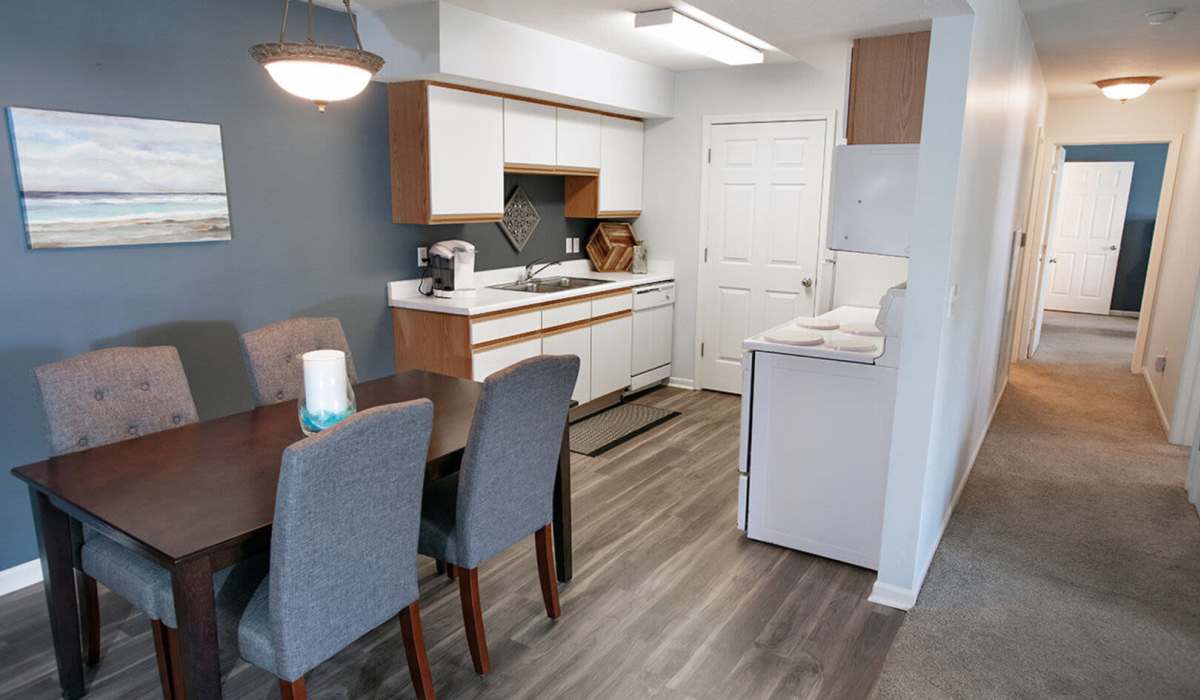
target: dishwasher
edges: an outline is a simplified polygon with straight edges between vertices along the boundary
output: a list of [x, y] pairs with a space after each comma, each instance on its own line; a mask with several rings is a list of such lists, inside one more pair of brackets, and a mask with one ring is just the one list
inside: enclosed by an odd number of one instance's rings
[[641, 286], [633, 288], [633, 308], [631, 374], [630, 391], [638, 391], [669, 378], [671, 374], [671, 365], [673, 330], [673, 311], [675, 299], [675, 282], [669, 281]]

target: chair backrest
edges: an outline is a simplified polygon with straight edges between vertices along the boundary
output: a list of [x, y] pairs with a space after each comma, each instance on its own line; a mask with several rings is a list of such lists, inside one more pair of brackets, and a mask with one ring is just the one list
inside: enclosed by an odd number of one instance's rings
[[297, 678], [395, 615], [418, 598], [416, 563], [421, 501], [427, 453], [432, 429], [433, 405], [428, 399], [368, 409], [285, 449], [277, 491], [271, 546], [269, 606], [277, 669], [280, 678]]
[[57, 455], [95, 447], [196, 422], [198, 418], [190, 388], [177, 351], [173, 346], [152, 347], [120, 347], [89, 352], [61, 361], [38, 367], [34, 373], [41, 394], [52, 452]]
[[303, 389], [303, 369], [298, 355], [316, 349], [336, 349], [346, 352], [347, 370], [351, 383], [358, 382], [351, 353], [340, 320], [332, 317], [303, 317], [280, 321], [241, 335], [242, 352], [256, 405], [262, 406], [299, 398]]
[[456, 512], [456, 536], [459, 558], [456, 563], [470, 569], [549, 523], [552, 518], [552, 495], [563, 433], [580, 362], [575, 355], [533, 357], [489, 376], [484, 382], [461, 465]]

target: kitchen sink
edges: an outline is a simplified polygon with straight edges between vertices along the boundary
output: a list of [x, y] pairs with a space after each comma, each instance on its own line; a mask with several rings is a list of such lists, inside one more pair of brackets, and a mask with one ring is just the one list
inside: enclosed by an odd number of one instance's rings
[[564, 276], [557, 277], [536, 278], [530, 281], [497, 285], [492, 285], [490, 288], [508, 291], [515, 291], [535, 293], [549, 293], [588, 287], [605, 283], [607, 280]]

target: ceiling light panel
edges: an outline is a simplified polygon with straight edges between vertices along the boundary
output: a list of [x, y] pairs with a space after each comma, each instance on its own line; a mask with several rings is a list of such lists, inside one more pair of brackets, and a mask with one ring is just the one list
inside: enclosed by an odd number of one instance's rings
[[729, 65], [760, 64], [764, 59], [763, 52], [671, 9], [663, 9], [646, 12], [635, 13], [635, 28], [654, 34], [683, 49], [700, 54]]

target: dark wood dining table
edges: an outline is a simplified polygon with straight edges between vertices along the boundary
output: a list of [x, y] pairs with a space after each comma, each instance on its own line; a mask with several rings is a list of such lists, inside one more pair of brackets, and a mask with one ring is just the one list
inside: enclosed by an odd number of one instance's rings
[[[29, 485], [60, 683], [65, 699], [80, 698], [85, 692], [76, 578], [84, 524], [166, 567], [171, 572], [187, 698], [220, 698], [221, 680], [212, 573], [247, 557], [269, 549], [277, 483], [283, 449], [301, 439], [296, 401], [290, 401], [54, 458], [14, 469], [13, 474]], [[434, 402], [434, 422], [427, 463], [427, 479], [457, 470], [482, 384], [415, 369], [355, 386], [358, 409], [426, 397]], [[558, 579], [566, 583], [572, 577], [570, 457], [565, 426], [554, 495], [553, 528]]]

